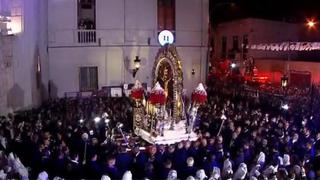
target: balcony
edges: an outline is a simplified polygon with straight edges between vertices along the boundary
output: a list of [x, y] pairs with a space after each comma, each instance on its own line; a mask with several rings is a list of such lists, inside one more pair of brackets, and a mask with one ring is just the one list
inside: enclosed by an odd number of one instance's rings
[[76, 30], [75, 36], [76, 36], [77, 43], [82, 44], [96, 44], [97, 42], [96, 34], [96, 30]]

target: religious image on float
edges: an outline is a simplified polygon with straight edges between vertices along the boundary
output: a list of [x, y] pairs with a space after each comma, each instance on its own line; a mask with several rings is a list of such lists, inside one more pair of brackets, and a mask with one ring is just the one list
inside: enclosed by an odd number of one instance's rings
[[[198, 139], [197, 135], [194, 131], [194, 124], [197, 114], [198, 107], [204, 102], [202, 98], [206, 99], [206, 93], [202, 84], [200, 86], [201, 91], [199, 89], [194, 91], [192, 99], [193, 102], [188, 105], [183, 101], [183, 78], [181, 61], [174, 46], [166, 46], [160, 49], [155, 61], [153, 70], [154, 86], [147, 96], [139, 81], [137, 81], [131, 91], [131, 96], [135, 103], [134, 108], [133, 123], [134, 133], [151, 144], [171, 144], [185, 140], [189, 140], [193, 141]], [[200, 93], [201, 92], [201, 101], [199, 101]]]
[[159, 65], [159, 67], [157, 81], [164, 90], [164, 92], [166, 100], [165, 105], [166, 105], [166, 109], [169, 115], [171, 115], [173, 108], [173, 79], [172, 74], [173, 76], [172, 70], [169, 63], [165, 61]]

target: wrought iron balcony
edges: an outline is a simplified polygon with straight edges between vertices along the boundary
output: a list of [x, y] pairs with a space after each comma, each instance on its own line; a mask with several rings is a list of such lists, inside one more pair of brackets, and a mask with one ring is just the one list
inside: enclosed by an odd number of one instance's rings
[[84, 44], [93, 44], [97, 43], [96, 32], [96, 30], [91, 30], [79, 29], [81, 30], [76, 30], [76, 35], [77, 43]]

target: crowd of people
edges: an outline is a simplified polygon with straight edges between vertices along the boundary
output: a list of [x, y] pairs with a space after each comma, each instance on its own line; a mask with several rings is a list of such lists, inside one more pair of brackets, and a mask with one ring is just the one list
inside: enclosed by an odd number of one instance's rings
[[[198, 115], [199, 126], [195, 128], [200, 138], [196, 141], [191, 142], [187, 140], [172, 145], [154, 145], [148, 144], [132, 134], [132, 101], [126, 97], [116, 98], [104, 97], [76, 98], [72, 99], [64, 98], [50, 101], [44, 104], [39, 108], [28, 111], [17, 112], [1, 118], [0, 131], [0, 178], [5, 177], [9, 179], [19, 178], [42, 179], [167, 179], [262, 179], [316, 179], [320, 177], [320, 133], [316, 125], [319, 120], [313, 112], [298, 106], [293, 106], [288, 109], [283, 109], [276, 103], [274, 104], [270, 98], [245, 91], [217, 83], [210, 82], [207, 89], [208, 95], [208, 102], [199, 108]], [[119, 132], [124, 130], [124, 136]]]

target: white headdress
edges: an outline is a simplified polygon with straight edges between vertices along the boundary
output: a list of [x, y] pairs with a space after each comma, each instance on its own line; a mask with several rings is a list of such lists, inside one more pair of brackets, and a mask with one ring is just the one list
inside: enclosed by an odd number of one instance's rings
[[192, 176], [188, 176], [186, 180], [194, 180], [196, 179]]
[[54, 180], [64, 180], [64, 179], [58, 176], [57, 176], [52, 179]]
[[4, 170], [0, 170], [0, 179], [5, 180], [7, 176], [7, 175], [8, 174], [4, 173]]
[[264, 170], [263, 174], [267, 177], [268, 177], [273, 174], [276, 173], [276, 170], [274, 166], [270, 165], [269, 167]]
[[111, 180], [111, 178], [107, 175], [102, 175], [101, 180]]
[[232, 168], [232, 164], [230, 160], [228, 159], [226, 159], [223, 164], [223, 172], [222, 170], [223, 175], [232, 174], [233, 172]]
[[168, 174], [167, 180], [176, 180], [177, 178], [177, 171], [175, 170], [170, 170]]
[[252, 168], [249, 174], [250, 177], [254, 176], [255, 177], [261, 176], [259, 175], [262, 173], [259, 172], [260, 166], [261, 168], [260, 164], [258, 164]]
[[213, 180], [217, 180], [221, 178], [221, 175], [220, 168], [216, 167], [213, 167], [212, 175], [211, 175], [210, 179]]
[[263, 165], [265, 162], [265, 153], [264, 152], [260, 152], [258, 158], [257, 163], [261, 165]]
[[122, 180], [132, 180], [132, 175], [131, 171], [126, 171], [123, 175]]
[[300, 175], [301, 171], [301, 169], [299, 165], [294, 165], [293, 169], [295, 173], [295, 174]]
[[285, 166], [289, 166], [290, 164], [290, 156], [288, 154], [284, 154], [283, 159], [283, 165]]
[[279, 163], [278, 163], [281, 167], [284, 163], [283, 162], [283, 158], [279, 156], [278, 157]]
[[49, 177], [46, 171], [42, 171], [41, 174], [40, 172], [37, 178], [37, 180], [48, 180], [48, 176]]
[[239, 166], [239, 167], [235, 173], [233, 177], [233, 179], [237, 180], [239, 179], [243, 180], [241, 179], [245, 179], [247, 172], [247, 165], [245, 163], [241, 163]]
[[208, 177], [206, 176], [208, 175], [206, 175], [204, 170], [203, 169], [199, 169], [196, 173], [196, 179], [198, 180], [202, 180]]

